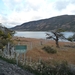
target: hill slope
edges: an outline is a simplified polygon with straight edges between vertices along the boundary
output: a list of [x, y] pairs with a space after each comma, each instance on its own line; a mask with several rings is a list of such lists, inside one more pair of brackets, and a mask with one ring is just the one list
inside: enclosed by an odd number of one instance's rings
[[61, 28], [62, 28], [68, 31], [75, 31], [75, 15], [60, 15], [62, 16], [51, 17], [53, 18], [44, 19], [36, 21], [32, 21], [30, 22], [24, 23], [21, 25], [11, 28], [13, 30], [15, 30], [24, 31], [22, 30], [27, 31], [47, 31], [56, 29]]
[[0, 23], [0, 31], [2, 31], [6, 34], [7, 34], [13, 31], [11, 31], [11, 30], [5, 27]]

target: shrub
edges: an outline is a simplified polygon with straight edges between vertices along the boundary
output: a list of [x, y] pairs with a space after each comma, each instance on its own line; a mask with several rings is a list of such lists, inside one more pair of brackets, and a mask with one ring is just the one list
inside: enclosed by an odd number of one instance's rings
[[[26, 66], [26, 68], [29, 71], [35, 74], [35, 75], [75, 75], [70, 69], [69, 64], [67, 62], [61, 62], [61, 63], [58, 63], [58, 62], [56, 64], [53, 63], [53, 64], [47, 64], [48, 63], [42, 62], [40, 64], [36, 64], [33, 66], [33, 64], [31, 66]], [[35, 66], [37, 66], [35, 67]], [[36, 68], [36, 67], [38, 67]]]
[[[36, 75], [75, 75], [75, 70], [73, 71], [72, 71], [70, 66], [67, 62], [63, 62], [59, 63], [61, 62], [57, 63], [59, 62], [54, 62], [51, 64], [47, 63], [43, 61], [41, 61], [41, 62], [37, 64], [37, 63], [29, 65], [25, 65], [27, 64], [23, 65], [21, 64], [17, 65], [24, 69], [30, 72], [35, 74]], [[2, 59], [10, 63], [11, 63], [15, 64], [16, 63], [12, 60], [4, 58], [0, 56], [0, 59]]]
[[56, 50], [49, 46], [44, 46], [42, 49], [46, 51], [48, 53], [53, 53], [51, 54], [57, 53], [57, 50]]
[[12, 59], [5, 58], [1, 56], [0, 55], [0, 59], [1, 59], [9, 63], [16, 64], [16, 60]]
[[70, 68], [68, 63], [64, 61], [65, 62], [58, 63], [56, 64], [54, 69], [55, 75], [74, 75], [73, 72], [71, 72]]

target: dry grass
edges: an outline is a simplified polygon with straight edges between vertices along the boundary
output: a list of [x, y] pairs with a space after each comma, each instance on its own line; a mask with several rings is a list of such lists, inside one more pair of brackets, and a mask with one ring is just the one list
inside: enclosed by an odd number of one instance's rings
[[[17, 37], [12, 38], [14, 39], [16, 45], [17, 43], [18, 45], [18, 41], [20, 44], [26, 44], [28, 46], [28, 50], [26, 54], [26, 56], [32, 57], [34, 59], [41, 58], [39, 57], [44, 58], [45, 61], [47, 57], [48, 58], [49, 58], [56, 61], [64, 61], [64, 60], [69, 62], [67, 63], [75, 64], [75, 48], [68, 47], [64, 47], [64, 45], [71, 45], [71, 43], [67, 42], [59, 42], [60, 48], [56, 48], [55, 41], [48, 40], [38, 39], [29, 38]], [[57, 53], [55, 54], [49, 54], [42, 50], [43, 45], [44, 46], [48, 46], [47, 45], [52, 47], [57, 50]], [[31, 48], [31, 44], [32, 42], [32, 46]], [[72, 44], [75, 45], [75, 43]], [[41, 42], [42, 40], [42, 44]]]

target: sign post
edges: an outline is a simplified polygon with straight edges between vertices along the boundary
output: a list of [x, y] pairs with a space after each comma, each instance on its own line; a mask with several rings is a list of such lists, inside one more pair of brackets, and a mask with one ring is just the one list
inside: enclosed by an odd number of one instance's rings
[[16, 55], [16, 62], [18, 66], [18, 58], [19, 54], [24, 53], [24, 57], [27, 50], [27, 46], [25, 45], [16, 45], [14, 49], [15, 49]]
[[27, 46], [25, 45], [16, 45], [15, 47], [15, 51], [19, 53], [25, 53], [27, 50]]

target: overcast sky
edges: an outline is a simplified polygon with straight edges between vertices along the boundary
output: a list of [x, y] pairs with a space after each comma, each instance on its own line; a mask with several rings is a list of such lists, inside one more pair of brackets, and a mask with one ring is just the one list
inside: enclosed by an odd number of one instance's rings
[[46, 18], [50, 18], [55, 16], [68, 14], [69, 15], [75, 15], [75, 0], [0, 0], [0, 24], [1, 22], [4, 26], [9, 27], [13, 27], [17, 25], [19, 25], [23, 23], [35, 20], [45, 19]]

